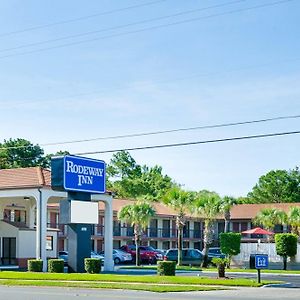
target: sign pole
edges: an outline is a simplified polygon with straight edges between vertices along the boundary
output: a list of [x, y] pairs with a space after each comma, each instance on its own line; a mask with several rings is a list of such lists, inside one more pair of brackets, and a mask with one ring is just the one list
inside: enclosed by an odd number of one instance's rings
[[255, 257], [255, 267], [257, 270], [257, 279], [258, 283], [261, 283], [261, 269], [267, 269], [269, 264], [269, 260], [268, 255], [264, 254], [256, 254]]
[[258, 283], [261, 283], [261, 269], [257, 269], [257, 279]]

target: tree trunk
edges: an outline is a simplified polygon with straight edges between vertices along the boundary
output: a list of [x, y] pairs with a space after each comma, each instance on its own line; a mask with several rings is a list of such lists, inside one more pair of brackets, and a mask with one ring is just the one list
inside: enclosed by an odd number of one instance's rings
[[180, 266], [182, 265], [182, 255], [183, 233], [183, 227], [184, 226], [180, 225], [178, 227], [178, 261], [177, 265]]
[[209, 263], [208, 258], [208, 254], [209, 246], [212, 242], [212, 238], [211, 235], [212, 231], [211, 224], [212, 226], [211, 222], [207, 221], [206, 223], [205, 221], [204, 236], [203, 243], [204, 241], [203, 256], [204, 254], [202, 265], [203, 268], [207, 268]]
[[224, 226], [224, 232], [226, 233], [230, 231], [229, 228], [230, 219], [231, 219], [230, 211], [226, 211], [224, 214], [225, 225]]
[[217, 269], [218, 267], [218, 277], [221, 278], [225, 278], [225, 264], [219, 263]]
[[140, 240], [139, 229], [135, 227], [134, 230], [135, 241], [136, 251], [136, 266], [140, 266]]
[[287, 256], [283, 256], [283, 270], [287, 270]]

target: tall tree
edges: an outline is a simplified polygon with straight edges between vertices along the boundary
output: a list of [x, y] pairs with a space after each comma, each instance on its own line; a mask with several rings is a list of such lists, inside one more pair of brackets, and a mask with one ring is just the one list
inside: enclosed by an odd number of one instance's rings
[[127, 151], [122, 151], [114, 154], [107, 168], [108, 180], [107, 187], [115, 192], [118, 197], [124, 197], [136, 199], [141, 198], [156, 200], [160, 199], [164, 193], [174, 185], [174, 184], [169, 176], [162, 174], [162, 169], [160, 166], [148, 167], [146, 165], [142, 166], [136, 163], [136, 162]]
[[4, 140], [4, 142], [0, 144], [0, 169], [19, 168], [23, 168], [27, 167], [40, 166], [44, 167], [46, 164], [46, 162], [43, 149], [38, 145], [33, 145], [30, 141], [20, 138], [14, 139]]
[[291, 207], [288, 213], [288, 223], [291, 227], [291, 232], [298, 235], [299, 237], [300, 233], [300, 207], [296, 206], [292, 207]]
[[220, 214], [221, 208], [221, 198], [217, 193], [205, 191], [199, 193], [197, 199], [193, 203], [191, 207], [192, 213], [193, 213], [200, 218], [204, 219], [204, 235], [203, 239], [204, 245], [203, 250], [204, 258], [202, 266], [207, 268], [208, 262], [208, 251], [211, 244], [213, 240], [213, 225], [215, 221], [218, 214]]
[[252, 190], [248, 195], [254, 202], [259, 203], [270, 203], [293, 202], [300, 202], [300, 174], [299, 169], [297, 166], [295, 169], [287, 171], [288, 170], [274, 170], [267, 173], [267, 174], [260, 177], [258, 183], [254, 186]]
[[112, 158], [109, 165], [108, 164], [107, 171], [108, 175], [112, 177], [116, 177], [121, 179], [130, 178], [135, 178], [139, 176], [141, 176], [141, 167], [136, 162], [133, 158], [128, 151], [120, 151], [116, 153], [114, 153]]
[[49, 154], [45, 156], [45, 162], [44, 167], [50, 168], [51, 166], [51, 158], [57, 156], [62, 156], [69, 155], [71, 154], [67, 151], [62, 151], [60, 150], [53, 154]]
[[262, 225], [267, 230], [271, 231], [273, 230], [275, 225], [282, 225], [287, 224], [287, 216], [285, 212], [281, 210], [274, 208], [266, 208], [264, 209], [263, 209], [256, 215], [254, 219], [254, 223], [258, 225]]
[[224, 215], [224, 219], [225, 223], [224, 230], [225, 233], [229, 232], [229, 226], [231, 218], [231, 208], [235, 205], [237, 204], [237, 200], [233, 197], [229, 196], [223, 196], [225, 197], [221, 198], [221, 211], [222, 211]]
[[177, 229], [178, 249], [178, 265], [180, 266], [182, 263], [182, 257], [183, 235], [183, 229], [186, 223], [186, 214], [193, 200], [193, 198], [192, 193], [183, 190], [179, 187], [172, 187], [166, 194], [163, 198], [163, 203], [172, 208], [176, 213], [176, 225]]
[[138, 201], [122, 207], [118, 214], [118, 219], [126, 222], [131, 224], [134, 228], [134, 233], [136, 249], [136, 265], [138, 266], [140, 263], [140, 249], [139, 249], [143, 232], [147, 227], [150, 220], [155, 214], [155, 210], [152, 205], [144, 201]]

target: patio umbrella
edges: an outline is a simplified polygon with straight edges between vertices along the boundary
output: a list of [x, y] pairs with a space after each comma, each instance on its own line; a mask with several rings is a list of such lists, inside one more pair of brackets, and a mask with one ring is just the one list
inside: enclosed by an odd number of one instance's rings
[[263, 229], [259, 227], [257, 227], [255, 228], [241, 232], [243, 234], [256, 234], [269, 235], [273, 235], [274, 233]]

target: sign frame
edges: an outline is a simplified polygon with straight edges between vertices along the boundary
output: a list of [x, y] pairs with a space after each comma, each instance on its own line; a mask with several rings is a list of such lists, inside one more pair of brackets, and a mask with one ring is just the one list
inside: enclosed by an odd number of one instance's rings
[[[65, 191], [72, 192], [72, 191], [77, 192], [81, 192], [88, 193], [93, 194], [91, 193], [104, 194], [106, 191], [106, 165], [105, 161], [96, 159], [88, 158], [72, 155], [65, 155], [63, 158], [63, 187]], [[101, 190], [91, 189], [77, 188], [71, 187], [68, 183], [66, 167], [66, 163], [67, 159], [73, 159], [78, 160], [84, 162], [84, 161], [97, 163], [102, 164], [103, 170], [103, 189]]]

